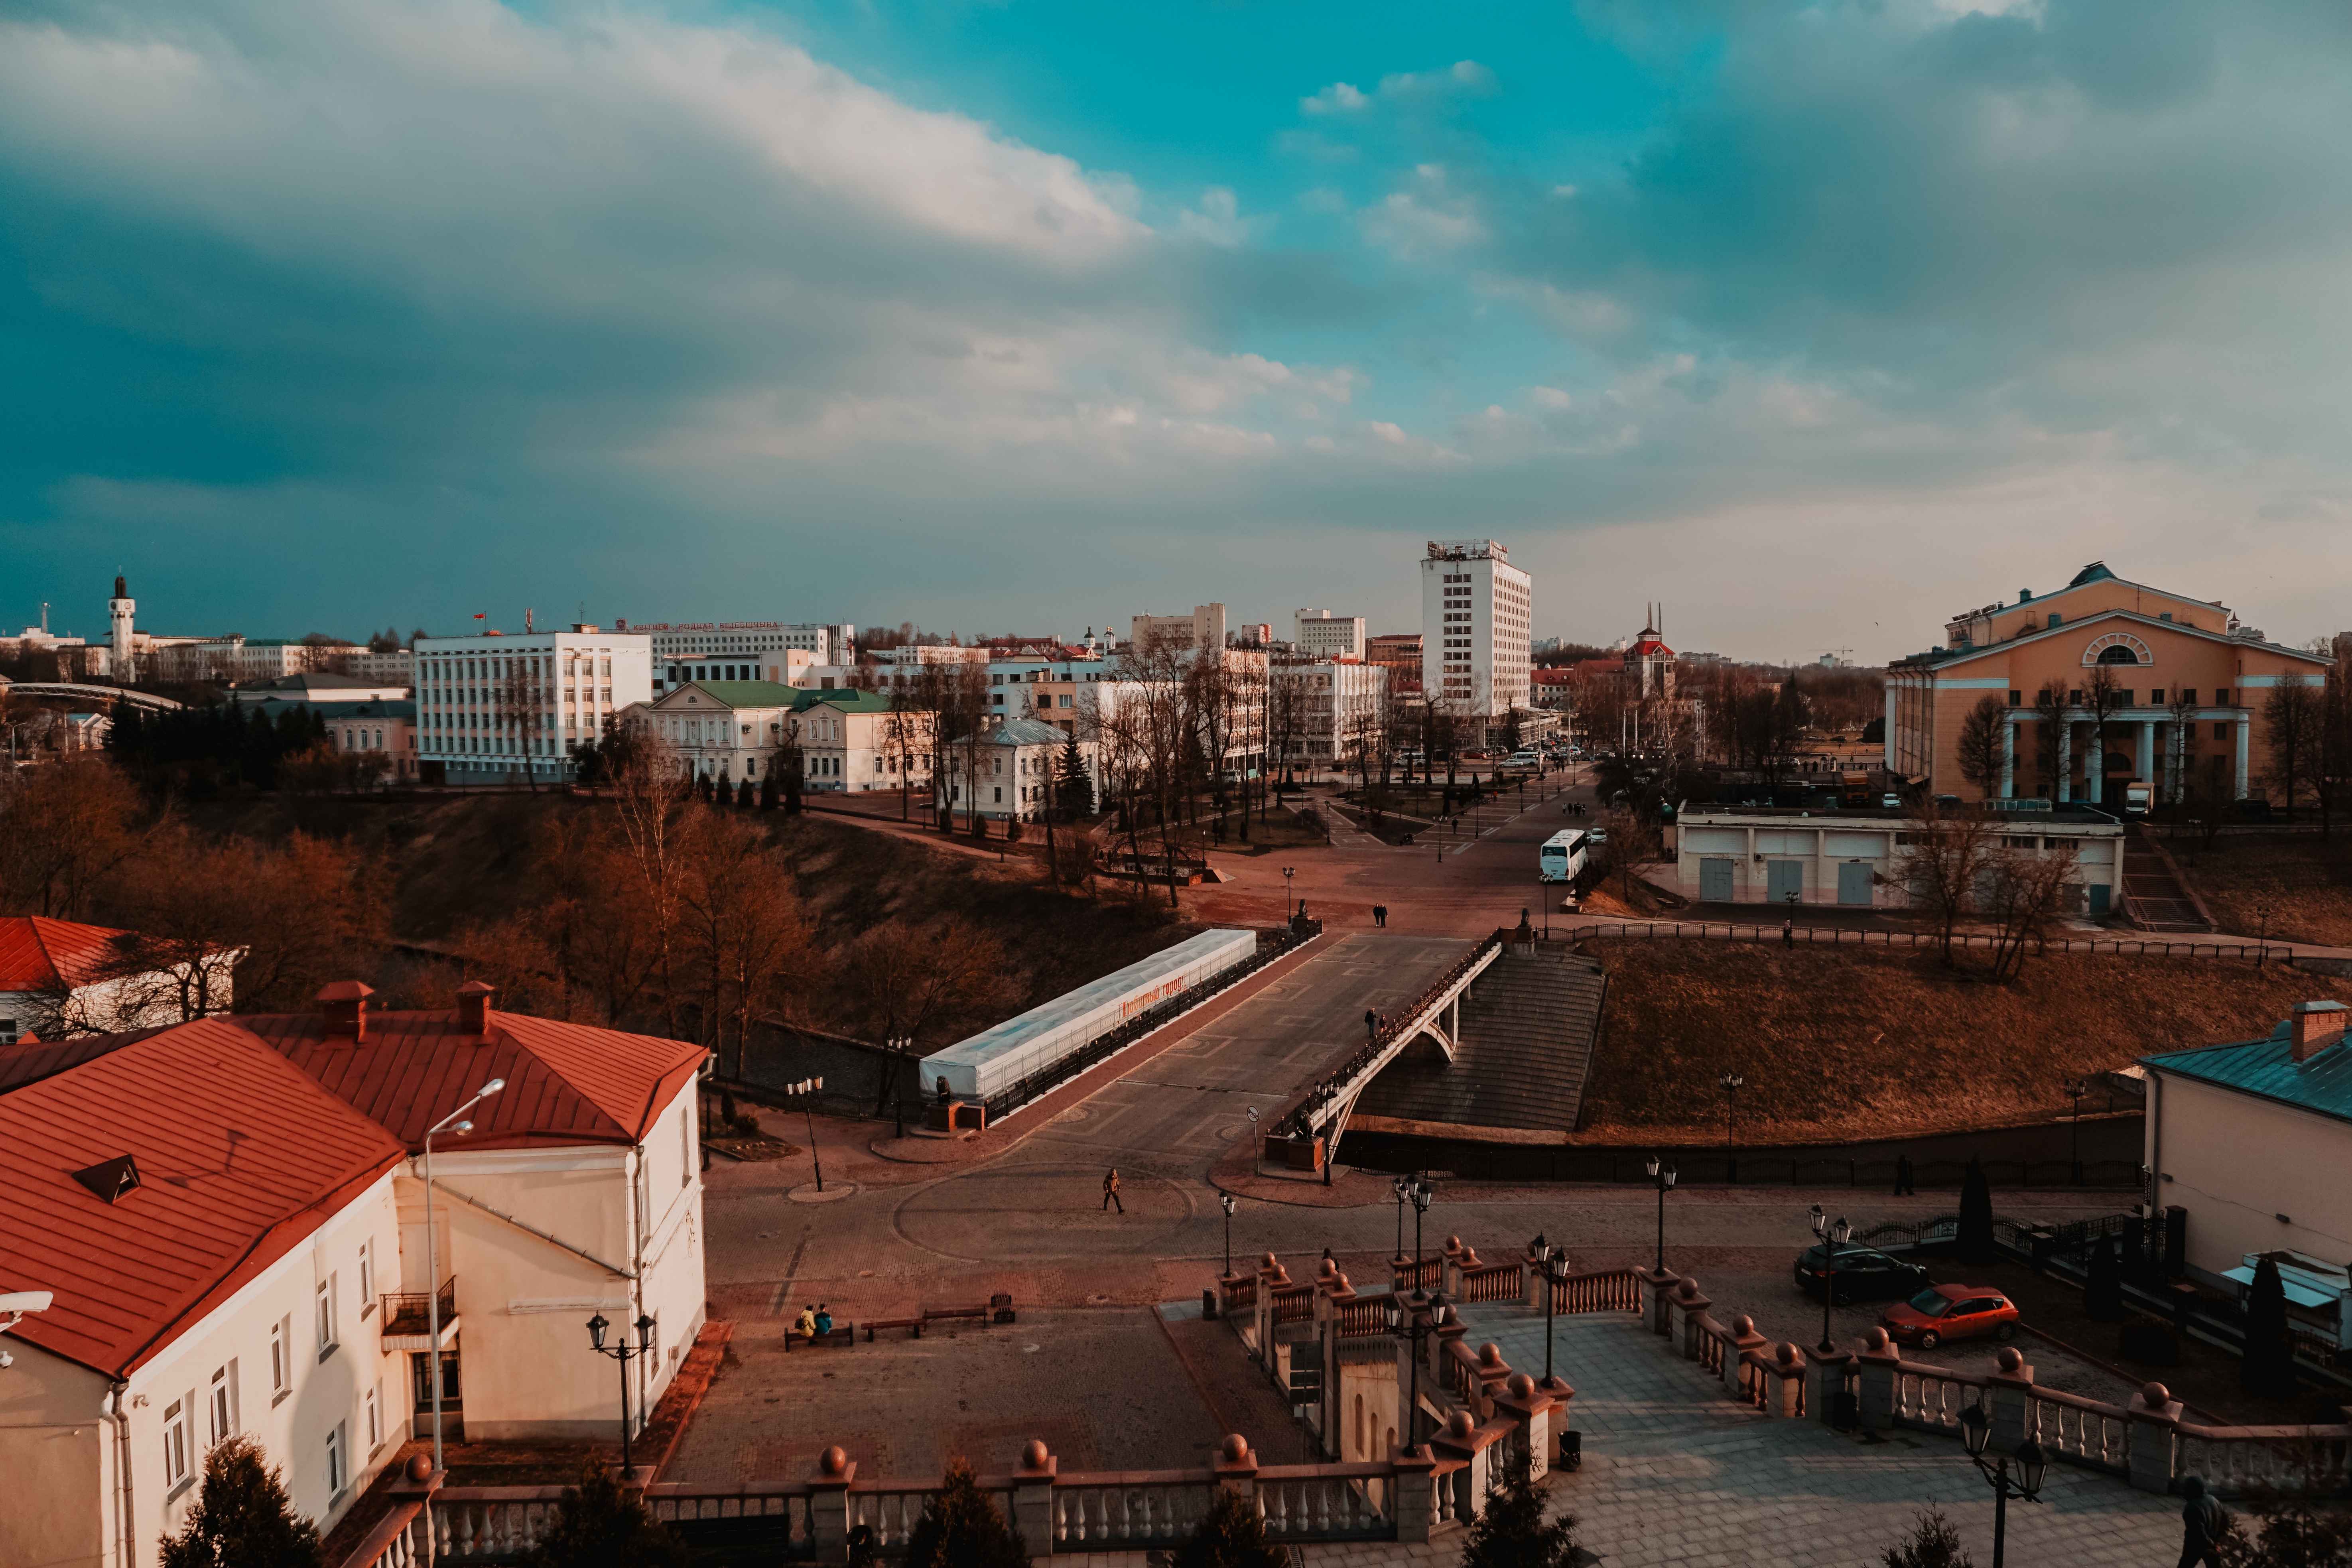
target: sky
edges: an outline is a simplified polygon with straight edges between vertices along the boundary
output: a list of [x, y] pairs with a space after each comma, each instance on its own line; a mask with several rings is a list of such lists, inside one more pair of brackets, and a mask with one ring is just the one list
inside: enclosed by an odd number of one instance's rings
[[112, 574], [123, 570], [152, 630], [264, 636], [587, 620], [825, 620], [1062, 637], [1214, 600], [1239, 624], [1314, 606], [1417, 630], [1425, 541], [1493, 537], [1535, 576], [1535, 635], [1609, 643], [1656, 600], [1675, 647], [1770, 660], [1886, 658], [1936, 644], [1952, 612], [2059, 586], [2084, 563], [2229, 605], [2285, 642], [2351, 627], [2352, 10], [2335, 5], [2054, 0], [1977, 9], [1942, 0], [1108, 5], [1056, 0], [490, 5], [482, 0], [0, 0], [0, 623], [100, 633]]

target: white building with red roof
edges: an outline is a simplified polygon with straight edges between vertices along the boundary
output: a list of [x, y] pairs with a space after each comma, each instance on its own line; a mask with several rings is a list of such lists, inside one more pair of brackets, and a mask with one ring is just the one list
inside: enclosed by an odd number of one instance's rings
[[184, 998], [197, 998], [205, 1011], [226, 1012], [232, 1004], [234, 970], [247, 950], [241, 946], [208, 950], [198, 966], [196, 960], [152, 972], [126, 971], [121, 961], [136, 943], [132, 932], [41, 917], [0, 917], [0, 1047], [27, 1037], [49, 1040], [71, 1034], [121, 1031], [182, 1021]]
[[[15, 1361], [0, 1376], [0, 1469], [23, 1504], [0, 1510], [0, 1563], [116, 1565], [153, 1562], [159, 1537], [182, 1524], [210, 1444], [243, 1432], [283, 1468], [296, 1507], [329, 1529], [407, 1438], [430, 1432], [428, 1299], [441, 1307], [445, 1426], [451, 1438], [618, 1437], [622, 1392], [611, 1361], [590, 1349], [587, 1319], [646, 1324], [650, 1353], [629, 1363], [629, 1421], [639, 1426], [702, 1325], [705, 1295], [695, 1079], [706, 1055], [698, 1046], [492, 1011], [488, 986], [467, 986], [451, 1010], [372, 1012], [364, 985], [331, 985], [315, 1013], [226, 1018], [0, 1050], [0, 1291], [53, 1291], [55, 1301], [0, 1339]], [[434, 1137], [432, 1276], [427, 1273], [424, 1132], [497, 1079], [506, 1087], [470, 1110], [471, 1133]]]

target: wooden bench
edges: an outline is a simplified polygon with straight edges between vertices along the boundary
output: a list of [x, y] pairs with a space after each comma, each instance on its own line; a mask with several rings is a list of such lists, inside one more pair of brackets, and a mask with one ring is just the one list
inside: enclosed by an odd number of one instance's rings
[[856, 1342], [856, 1327], [854, 1323], [845, 1321], [824, 1334], [808, 1334], [794, 1331], [788, 1331], [784, 1342], [786, 1353], [791, 1353], [796, 1340], [803, 1348], [814, 1348], [820, 1345], [854, 1345]]
[[912, 1331], [909, 1337], [920, 1339], [925, 1320], [922, 1316], [894, 1320], [869, 1321], [865, 1326], [867, 1343], [873, 1342], [876, 1331], [886, 1329], [907, 1329]]

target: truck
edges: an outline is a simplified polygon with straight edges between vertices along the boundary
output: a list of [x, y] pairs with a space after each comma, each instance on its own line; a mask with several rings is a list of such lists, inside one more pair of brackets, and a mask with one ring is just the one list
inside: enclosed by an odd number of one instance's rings
[[2154, 785], [2148, 782], [2134, 781], [2126, 784], [2124, 796], [2124, 810], [2126, 816], [2145, 816], [2152, 809]]
[[1868, 772], [1860, 770], [1851, 770], [1841, 773], [1841, 790], [1843, 805], [1850, 806], [1867, 806], [1872, 803]]

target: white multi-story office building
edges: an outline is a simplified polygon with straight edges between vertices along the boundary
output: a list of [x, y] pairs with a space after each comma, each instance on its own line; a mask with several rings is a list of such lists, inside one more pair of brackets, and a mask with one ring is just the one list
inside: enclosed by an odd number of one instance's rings
[[1339, 616], [1325, 609], [1299, 608], [1294, 615], [1294, 639], [1299, 654], [1324, 658], [1364, 659], [1366, 653], [1366, 620], [1360, 616]]
[[[786, 624], [774, 622], [641, 623], [633, 627], [625, 619], [615, 622], [616, 630], [649, 636], [654, 658], [654, 691], [661, 692], [687, 680], [769, 681], [792, 684], [794, 663], [782, 656], [791, 649], [803, 653], [799, 666], [846, 665], [855, 661], [856, 638], [854, 624]], [[677, 666], [699, 666], [698, 673], [683, 673]]]
[[651, 699], [653, 658], [650, 637], [581, 624], [564, 631], [423, 639], [415, 647], [418, 752], [426, 781], [454, 784], [505, 782], [526, 774], [550, 783], [572, 777], [572, 755], [582, 744], [602, 740], [622, 709]]
[[1508, 563], [1507, 547], [1491, 540], [1430, 542], [1422, 566], [1423, 595], [1423, 689], [1428, 700], [1466, 720], [1493, 721], [1529, 706], [1532, 576]]
[[1130, 617], [1130, 652], [1139, 656], [1149, 647], [1172, 647], [1204, 653], [1223, 649], [1226, 645], [1226, 606], [1222, 602], [1195, 606], [1190, 616], [1158, 616], [1148, 614]]

